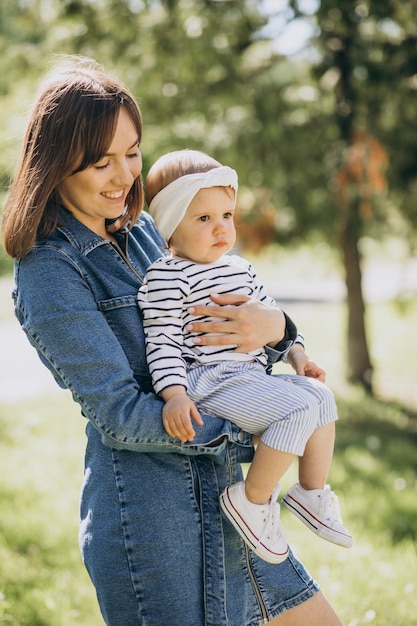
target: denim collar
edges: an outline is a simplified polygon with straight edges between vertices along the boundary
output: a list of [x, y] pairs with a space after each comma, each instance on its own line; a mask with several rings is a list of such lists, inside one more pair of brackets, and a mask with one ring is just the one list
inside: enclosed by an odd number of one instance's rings
[[[98, 246], [109, 244], [109, 240], [105, 239], [91, 230], [83, 224], [61, 205], [58, 210], [58, 226], [57, 230], [76, 248], [86, 255]], [[125, 235], [123, 231], [119, 231], [113, 234], [123, 244]]]

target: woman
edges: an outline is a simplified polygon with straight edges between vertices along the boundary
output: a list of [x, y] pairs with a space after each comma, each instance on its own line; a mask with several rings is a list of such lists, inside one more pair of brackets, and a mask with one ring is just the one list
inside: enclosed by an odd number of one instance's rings
[[[142, 126], [138, 106], [127, 89], [90, 60], [70, 59], [68, 65], [52, 74], [40, 91], [31, 114], [21, 156], [3, 216], [3, 233], [6, 250], [16, 261], [15, 311], [23, 329], [60, 386], [70, 389], [88, 421], [84, 484], [82, 489], [80, 539], [84, 561], [96, 589], [102, 616], [109, 626], [253, 626], [261, 624], [340, 626], [340, 621], [310, 576], [292, 554], [282, 565], [269, 565], [251, 553], [219, 511], [219, 495], [228, 484], [241, 479], [240, 462], [249, 462], [253, 455], [252, 437], [229, 423], [206, 415], [192, 444], [184, 444], [166, 434], [161, 423], [162, 401], [152, 391], [146, 360], [142, 324], [135, 297], [148, 265], [160, 255], [163, 242], [148, 215], [141, 213], [143, 198], [140, 175], [142, 167], [140, 148]], [[228, 320], [205, 324], [206, 331], [224, 333], [220, 338], [205, 338], [203, 342], [236, 343], [242, 351], [279, 342], [286, 333], [283, 314], [250, 299], [228, 296], [218, 300], [210, 309], [210, 315]]]

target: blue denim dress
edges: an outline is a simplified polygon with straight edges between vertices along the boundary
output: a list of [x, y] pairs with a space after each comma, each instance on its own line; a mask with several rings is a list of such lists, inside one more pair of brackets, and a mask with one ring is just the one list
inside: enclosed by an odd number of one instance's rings
[[319, 587], [292, 554], [282, 565], [272, 565], [260, 560], [246, 546], [219, 510], [219, 495], [226, 485], [242, 478], [240, 463], [252, 460], [251, 436], [226, 421], [204, 414], [204, 427], [196, 427], [197, 435], [192, 443], [183, 444], [165, 433], [161, 420], [162, 401], [152, 390], [145, 354], [143, 330], [136, 294], [148, 265], [161, 255], [163, 243], [147, 213], [142, 215], [130, 233], [117, 233], [120, 248], [94, 234], [62, 208], [57, 231], [15, 264], [15, 311], [25, 333], [61, 387], [69, 389], [87, 421], [87, 442], [81, 504], [80, 544], [84, 561], [95, 588], [103, 617], [107, 626], [259, 626], [311, 597]]

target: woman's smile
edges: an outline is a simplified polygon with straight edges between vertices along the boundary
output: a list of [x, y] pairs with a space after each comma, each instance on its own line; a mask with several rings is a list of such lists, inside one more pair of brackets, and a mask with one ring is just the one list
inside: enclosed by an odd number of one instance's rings
[[124, 198], [124, 190], [120, 190], [122, 191], [106, 192], [102, 192], [102, 195], [111, 200], [120, 200], [123, 196]]

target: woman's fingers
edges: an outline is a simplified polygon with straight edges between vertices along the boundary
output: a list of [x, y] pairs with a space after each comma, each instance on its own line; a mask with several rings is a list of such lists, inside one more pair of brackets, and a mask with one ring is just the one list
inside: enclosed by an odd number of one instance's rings
[[188, 331], [196, 334], [193, 340], [197, 345], [216, 345], [220, 346], [231, 345], [236, 346], [236, 352], [249, 352], [260, 348], [265, 345], [278, 343], [285, 334], [285, 318], [283, 313], [280, 309], [271, 306], [249, 296], [227, 294], [222, 296], [216, 295], [212, 298], [226, 303], [222, 306], [215, 305], [195, 306], [190, 308], [189, 312], [194, 315], [209, 318], [193, 322], [186, 327]]

